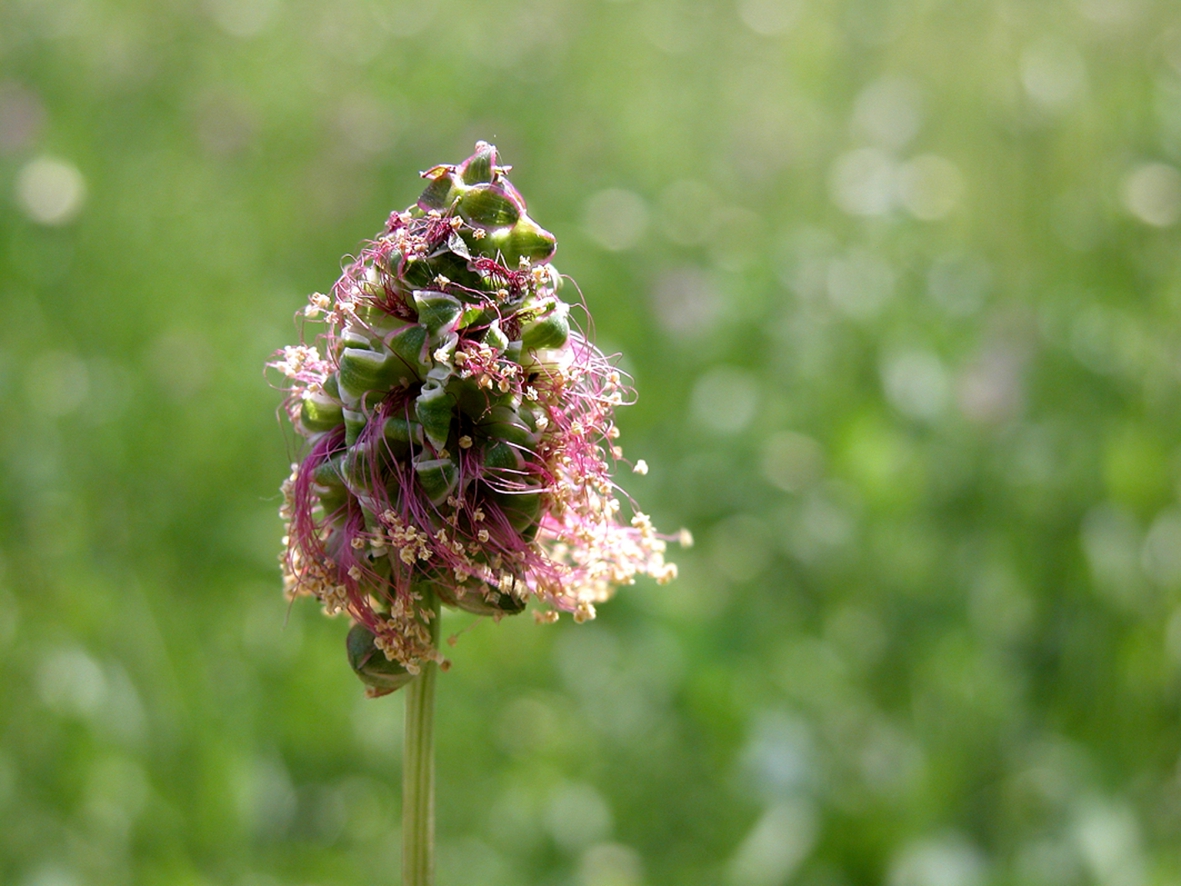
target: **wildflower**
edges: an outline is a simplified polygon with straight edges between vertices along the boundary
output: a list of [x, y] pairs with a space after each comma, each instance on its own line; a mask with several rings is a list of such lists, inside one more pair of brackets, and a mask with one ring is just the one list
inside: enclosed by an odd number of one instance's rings
[[481, 141], [467, 161], [426, 171], [427, 188], [413, 207], [390, 215], [383, 231], [366, 243], [327, 295], [314, 294], [301, 316], [326, 325], [315, 344], [284, 348], [269, 365], [286, 377], [286, 409], [307, 450], [284, 486], [284, 585], [289, 595], [317, 597], [330, 615], [345, 610], [355, 622], [348, 644], [351, 663], [374, 695], [394, 690], [430, 661], [444, 663], [431, 638], [432, 608], [423, 601], [433, 593], [446, 605], [499, 618], [521, 612], [532, 599], [539, 622], [550, 622], [564, 611], [585, 622], [619, 585], [631, 583], [639, 573], [667, 581], [676, 571], [663, 557], [666, 541], [641, 512], [621, 521], [619, 496], [610, 468], [621, 455], [612, 411], [633, 397], [619, 371], [571, 324], [570, 305], [560, 297], [565, 280], [550, 265], [556, 239], [530, 218], [494, 147]]

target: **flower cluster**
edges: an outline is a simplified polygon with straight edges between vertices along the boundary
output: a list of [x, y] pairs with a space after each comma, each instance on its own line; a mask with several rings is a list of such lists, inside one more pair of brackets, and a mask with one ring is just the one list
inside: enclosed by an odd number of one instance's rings
[[550, 264], [556, 240], [532, 220], [492, 146], [480, 141], [470, 159], [422, 173], [429, 184], [414, 207], [390, 215], [383, 231], [348, 264], [329, 295], [313, 294], [302, 316], [326, 327], [315, 343], [284, 348], [269, 365], [285, 376], [286, 410], [307, 448], [283, 487], [287, 533], [282, 558], [286, 594], [317, 597], [328, 614], [347, 612], [355, 622], [348, 646], [351, 663], [375, 695], [390, 691], [412, 678], [424, 660], [443, 661], [430, 642], [428, 592], [446, 605], [499, 618], [537, 601], [536, 619], [551, 622], [564, 610], [580, 622], [594, 617], [595, 606], [640, 573], [667, 582], [677, 571], [663, 557], [666, 543], [642, 512], [626, 517], [610, 470], [622, 459], [612, 412], [632, 395], [618, 371], [571, 323], [570, 307], [559, 295], [565, 281]]

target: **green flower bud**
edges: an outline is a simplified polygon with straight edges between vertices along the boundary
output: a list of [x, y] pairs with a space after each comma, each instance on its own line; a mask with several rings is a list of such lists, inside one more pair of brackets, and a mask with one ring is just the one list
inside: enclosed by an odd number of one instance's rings
[[414, 462], [414, 468], [421, 488], [431, 502], [436, 505], [442, 504], [454, 490], [458, 482], [458, 467], [449, 459], [429, 459]]
[[345, 408], [342, 413], [346, 430], [346, 443], [351, 446], [356, 443], [367, 424], [367, 417], [364, 412]]
[[339, 363], [339, 385], [343, 399], [350, 404], [357, 404], [367, 392], [385, 392], [400, 384], [407, 384], [416, 378], [416, 374], [399, 355], [388, 351], [376, 351], [357, 348], [346, 348], [341, 355]]
[[455, 587], [446, 586], [439, 592], [442, 602], [446, 605], [476, 615], [498, 617], [518, 614], [524, 610], [526, 605], [525, 601], [505, 591], [499, 591], [485, 586], [473, 587], [466, 584]]
[[349, 663], [357, 675], [371, 690], [371, 695], [378, 696], [392, 693], [415, 678], [399, 662], [388, 660], [383, 652], [376, 647], [374, 634], [363, 624], [357, 623], [352, 626], [347, 635], [346, 646]]
[[488, 230], [510, 227], [516, 225], [521, 216], [519, 209], [508, 193], [503, 189], [491, 184], [480, 184], [472, 187], [458, 199], [457, 209], [461, 218], [470, 224]]
[[428, 352], [428, 338], [427, 331], [423, 326], [415, 324], [407, 327], [391, 339], [388, 346], [392, 352], [399, 357], [408, 370], [413, 370], [414, 378], [424, 377], [432, 365]]
[[475, 153], [460, 166], [461, 178], [465, 184], [472, 185], [483, 182], [492, 182], [494, 169], [498, 161], [496, 148], [488, 143], [481, 141], [477, 143]]
[[304, 399], [301, 409], [300, 424], [309, 433], [316, 433], [330, 431], [344, 422], [341, 403], [323, 394], [314, 394]]
[[383, 430], [384, 439], [394, 457], [399, 459], [404, 458], [414, 449], [422, 447], [423, 441], [423, 432], [422, 425], [418, 422], [397, 416], [393, 416], [386, 420]]
[[425, 327], [433, 341], [437, 341], [437, 336], [444, 331], [448, 331], [454, 327], [462, 312], [462, 306], [458, 299], [445, 293], [430, 291], [414, 291], [413, 297], [418, 313], [418, 320]]
[[450, 432], [454, 404], [445, 387], [436, 379], [428, 379], [415, 403], [416, 415], [428, 440], [437, 450], [445, 448]]
[[526, 217], [521, 219], [506, 235], [496, 241], [503, 255], [505, 263], [515, 267], [523, 257], [531, 262], [546, 262], [553, 256], [556, 249], [556, 238], [550, 233], [541, 228], [531, 219]]
[[548, 313], [523, 327], [522, 346], [525, 351], [550, 350], [561, 348], [568, 340], [570, 331], [568, 319], [569, 307], [563, 302], [557, 301]]

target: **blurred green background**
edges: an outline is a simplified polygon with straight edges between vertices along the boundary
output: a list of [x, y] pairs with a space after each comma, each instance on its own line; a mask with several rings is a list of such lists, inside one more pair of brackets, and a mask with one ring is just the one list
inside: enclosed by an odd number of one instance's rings
[[397, 0], [3, 0], [0, 12], [0, 476], [0, 883], [22, 886], [341, 886], [397, 882], [401, 697], [366, 701], [342, 654], [346, 624], [280, 597], [278, 490], [294, 451], [261, 368], [271, 351], [297, 339], [293, 313], [336, 278], [341, 257], [419, 194], [418, 170], [464, 158], [478, 137], [497, 143], [536, 219], [559, 236], [558, 268], [580, 281], [603, 349], [622, 352], [641, 399], [620, 415], [625, 451], [652, 471], [623, 481], [662, 529], [696, 534], [674, 585], [628, 587], [587, 626], [447, 619], [454, 668], [441, 679], [438, 722], [440, 886], [855, 886], [1181, 884], [1181, 56], [1181, 9], [1167, 0], [736, 0], [510, 0], [494, 4]]

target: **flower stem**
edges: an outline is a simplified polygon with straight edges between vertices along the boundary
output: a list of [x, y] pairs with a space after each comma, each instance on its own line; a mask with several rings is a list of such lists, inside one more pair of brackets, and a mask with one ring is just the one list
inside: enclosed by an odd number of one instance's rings
[[[434, 753], [433, 730], [435, 685], [438, 667], [434, 661], [424, 662], [420, 673], [407, 687], [403, 762], [402, 886], [434, 886]], [[433, 614], [429, 626], [433, 647], [437, 650], [439, 643], [441, 615], [440, 599], [432, 590], [425, 602]]]

